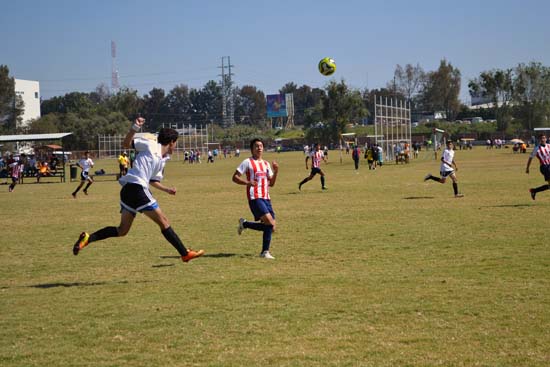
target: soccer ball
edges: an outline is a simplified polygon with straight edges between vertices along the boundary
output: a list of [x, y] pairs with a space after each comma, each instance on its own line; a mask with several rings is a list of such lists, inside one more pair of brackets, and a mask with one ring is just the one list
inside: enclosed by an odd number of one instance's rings
[[326, 57], [322, 59], [321, 59], [318, 65], [319, 72], [324, 75], [327, 76], [332, 75], [336, 70], [336, 66], [335, 62], [332, 58]]

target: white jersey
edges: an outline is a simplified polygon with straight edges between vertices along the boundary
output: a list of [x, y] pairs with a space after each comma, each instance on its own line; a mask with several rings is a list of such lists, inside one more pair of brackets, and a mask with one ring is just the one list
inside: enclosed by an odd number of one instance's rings
[[441, 164], [440, 170], [441, 172], [445, 172], [454, 171], [454, 169], [451, 165], [454, 159], [454, 154], [455, 154], [454, 150], [450, 149], [445, 149], [442, 158], [443, 160]]
[[136, 150], [136, 155], [133, 166], [126, 175], [122, 176], [119, 180], [119, 184], [124, 185], [130, 183], [138, 184], [147, 189], [150, 181], [161, 181], [163, 177], [163, 172], [165, 164], [169, 157], [162, 157], [161, 150], [161, 144], [147, 139], [140, 138], [136, 138], [133, 142], [134, 149]]
[[270, 180], [273, 176], [273, 172], [269, 163], [264, 160], [256, 160], [252, 157], [243, 161], [237, 169], [240, 174], [246, 174], [247, 180], [253, 182], [257, 182], [257, 186], [252, 186], [247, 189], [247, 196], [249, 200], [262, 199], [270, 200], [269, 189]]
[[78, 164], [82, 169], [82, 171], [88, 173], [90, 168], [92, 168], [94, 164], [93, 160], [90, 158], [84, 159], [86, 158], [82, 158], [79, 162]]

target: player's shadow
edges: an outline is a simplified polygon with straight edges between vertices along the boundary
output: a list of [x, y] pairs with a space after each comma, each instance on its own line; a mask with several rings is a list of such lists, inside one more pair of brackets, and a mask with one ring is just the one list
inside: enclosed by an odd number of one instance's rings
[[[127, 284], [131, 282], [124, 280], [123, 281], [107, 282], [104, 281], [100, 282], [60, 282], [44, 283], [26, 286], [30, 288], [46, 289], [62, 287], [68, 288], [73, 287], [85, 287], [100, 286], [108, 284]], [[142, 281], [136, 281], [132, 283], [150, 283], [151, 281], [144, 280]]]
[[430, 196], [411, 196], [409, 197], [404, 197], [405, 200], [421, 200], [434, 199], [434, 197]]
[[533, 205], [531, 204], [501, 204], [503, 205], [485, 206], [479, 208], [517, 208], [530, 207]]
[[33, 285], [28, 286], [28, 287], [41, 289], [46, 289], [62, 287], [68, 288], [73, 287], [84, 287], [99, 286], [107, 284], [107, 282], [73, 282], [69, 283], [65, 282], [56, 282], [54, 283], [45, 283]]
[[[208, 253], [201, 256], [203, 258], [229, 258], [238, 256], [239, 257], [247, 257], [242, 255], [233, 253], [218, 253], [210, 254]], [[165, 256], [158, 256], [162, 259], [179, 259], [182, 257], [178, 256], [169, 256], [163, 255]], [[172, 266], [170, 265], [159, 265], [158, 266], [154, 266], [152, 267]]]

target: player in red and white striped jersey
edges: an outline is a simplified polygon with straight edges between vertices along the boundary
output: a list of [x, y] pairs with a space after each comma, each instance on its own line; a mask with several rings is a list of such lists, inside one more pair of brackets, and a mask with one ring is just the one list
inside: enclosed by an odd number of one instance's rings
[[278, 172], [278, 164], [274, 160], [271, 165], [267, 161], [263, 160], [263, 155], [264, 145], [262, 139], [253, 139], [250, 144], [252, 156], [241, 163], [233, 175], [232, 180], [237, 184], [246, 186], [247, 197], [250, 209], [256, 222], [249, 222], [242, 218], [239, 219], [238, 235], [240, 235], [244, 229], [251, 229], [263, 232], [263, 237], [262, 250], [260, 256], [267, 259], [274, 259], [270, 252], [271, 237], [276, 228], [275, 214], [272, 208], [269, 192], [269, 188], [275, 185]]
[[12, 181], [12, 182], [9, 187], [9, 192], [13, 192], [14, 188], [18, 182], [21, 175], [24, 167], [24, 163], [17, 161], [13, 161], [9, 166], [10, 174]]
[[532, 160], [535, 156], [539, 159], [540, 165], [540, 171], [544, 178], [547, 184], [540, 186], [536, 188], [529, 189], [532, 199], [535, 200], [536, 193], [550, 189], [550, 145], [546, 145], [547, 140], [546, 135], [542, 132], [539, 136], [539, 143], [533, 150], [529, 157], [527, 162], [526, 173], [529, 174], [529, 168]]
[[311, 157], [312, 165], [310, 175], [303, 180], [299, 184], [299, 190], [301, 190], [302, 185], [309, 181], [313, 179], [316, 174], [320, 174], [320, 178], [322, 187], [322, 190], [326, 190], [325, 181], [325, 174], [320, 167], [321, 161], [325, 161], [327, 164], [326, 158], [324, 154], [320, 149], [320, 144], [316, 143], [311, 153], [306, 157], [305, 162], [306, 166], [306, 170], [309, 169], [308, 165], [308, 161]]

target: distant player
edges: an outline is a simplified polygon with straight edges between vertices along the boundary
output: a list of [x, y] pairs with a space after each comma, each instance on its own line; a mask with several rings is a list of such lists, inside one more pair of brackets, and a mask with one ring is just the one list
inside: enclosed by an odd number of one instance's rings
[[458, 192], [458, 181], [456, 175], [456, 171], [458, 171], [458, 168], [454, 159], [454, 154], [453, 145], [452, 141], [447, 141], [445, 149], [441, 158], [441, 163], [440, 170], [441, 178], [429, 174], [425, 176], [424, 181], [431, 180], [444, 184], [447, 177], [451, 177], [453, 182], [453, 186], [454, 194], [455, 198], [460, 198], [464, 196], [464, 195]]
[[178, 134], [176, 130], [165, 128], [161, 129], [158, 135], [157, 142], [139, 138], [133, 139], [135, 132], [139, 131], [145, 120], [140, 117], [135, 122], [123, 141], [124, 148], [134, 148], [138, 153], [134, 165], [119, 181], [122, 186], [120, 193], [121, 217], [119, 227], [109, 226], [90, 234], [82, 232], [73, 247], [73, 254], [77, 255], [86, 246], [91, 243], [113, 237], [121, 237], [126, 235], [130, 230], [137, 213], [143, 213], [158, 225], [163, 235], [179, 253], [183, 262], [187, 262], [204, 254], [204, 250], [194, 251], [185, 247], [150, 192], [149, 186], [154, 187], [171, 195], [176, 195], [176, 189], [164, 186], [161, 182], [166, 161], [173, 152], [177, 142]]
[[23, 162], [17, 161], [13, 161], [15, 162], [10, 163], [8, 167], [10, 174], [10, 175], [12, 182], [9, 187], [9, 192], [12, 192], [17, 184], [23, 172], [24, 165]]
[[87, 150], [84, 154], [84, 156], [76, 165], [81, 168], [81, 181], [79, 185], [76, 189], [72, 194], [73, 198], [77, 199], [76, 198], [78, 192], [86, 182], [87, 184], [83, 191], [85, 195], [88, 195], [88, 189], [94, 182], [91, 176], [89, 176], [89, 171], [94, 165], [94, 161], [89, 157], [89, 153]]
[[540, 171], [544, 178], [547, 184], [540, 186], [536, 188], [529, 189], [532, 199], [535, 200], [536, 193], [550, 189], [550, 146], [545, 143], [547, 139], [545, 134], [541, 133], [539, 136], [539, 141], [537, 146], [533, 150], [528, 159], [526, 169], [526, 173], [529, 174], [529, 168], [532, 160], [535, 156], [539, 159], [540, 165]]
[[322, 190], [326, 190], [327, 188], [325, 185], [325, 173], [320, 169], [321, 160], [327, 162], [323, 152], [320, 149], [320, 145], [317, 143], [312, 151], [305, 159], [306, 170], [309, 169], [308, 164], [309, 159], [311, 158], [312, 162], [310, 175], [303, 180], [299, 184], [299, 190], [301, 190], [302, 185], [311, 180], [316, 174], [320, 175], [321, 184], [322, 186]]
[[246, 221], [243, 217], [239, 219], [238, 235], [240, 235], [244, 229], [250, 229], [263, 232], [263, 237], [262, 250], [259, 256], [266, 259], [274, 259], [270, 252], [270, 247], [272, 234], [276, 229], [275, 213], [272, 208], [269, 192], [269, 188], [275, 185], [278, 173], [278, 164], [274, 160], [271, 165], [267, 161], [263, 160], [264, 145], [262, 139], [253, 139], [250, 143], [250, 148], [252, 156], [242, 162], [233, 174], [232, 181], [237, 184], [246, 186], [246, 190], [249, 207], [254, 217], [255, 222]]

